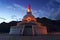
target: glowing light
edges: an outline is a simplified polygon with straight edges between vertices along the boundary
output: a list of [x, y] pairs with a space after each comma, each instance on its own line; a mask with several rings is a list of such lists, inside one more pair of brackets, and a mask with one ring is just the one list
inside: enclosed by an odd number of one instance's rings
[[29, 18], [28, 16], [27, 21], [30, 22], [31, 20], [30, 16]]
[[26, 11], [31, 12], [30, 5], [28, 5], [28, 10]]

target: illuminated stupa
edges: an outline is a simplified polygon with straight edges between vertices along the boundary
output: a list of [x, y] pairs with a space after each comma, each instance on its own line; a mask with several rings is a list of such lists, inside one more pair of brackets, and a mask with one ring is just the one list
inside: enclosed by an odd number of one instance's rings
[[28, 7], [27, 13], [22, 20], [22, 21], [31, 22], [33, 21], [36, 22], [36, 19], [35, 18], [32, 14], [30, 7], [30, 4]]
[[47, 31], [47, 30], [46, 26], [42, 26], [41, 23], [38, 23], [35, 18], [32, 14], [31, 10], [30, 5], [28, 7], [27, 14], [23, 17], [22, 22], [17, 23], [17, 25], [16, 26], [12, 26], [10, 29], [9, 35], [10, 34], [18, 34], [27, 36], [28, 34], [28, 36], [31, 35], [39, 35], [44, 34], [48, 34]]

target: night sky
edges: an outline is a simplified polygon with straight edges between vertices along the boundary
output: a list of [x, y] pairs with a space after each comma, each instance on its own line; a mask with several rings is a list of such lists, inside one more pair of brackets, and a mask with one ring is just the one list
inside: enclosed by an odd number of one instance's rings
[[27, 8], [29, 4], [31, 5], [32, 13], [35, 17], [41, 17], [39, 18], [44, 17], [54, 20], [60, 20], [60, 0], [0, 0], [0, 23], [4, 21], [7, 22], [14, 21], [12, 20], [17, 21], [22, 20], [23, 16], [26, 15], [27, 11]]

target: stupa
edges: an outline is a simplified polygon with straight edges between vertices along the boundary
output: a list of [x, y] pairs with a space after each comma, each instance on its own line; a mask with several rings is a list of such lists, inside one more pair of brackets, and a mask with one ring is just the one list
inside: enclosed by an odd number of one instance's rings
[[34, 35], [42, 35], [40, 34], [44, 35], [42, 34], [48, 34], [46, 26], [42, 26], [41, 23], [38, 23], [35, 18], [36, 17], [32, 15], [32, 12], [29, 4], [28, 7], [27, 14], [23, 17], [22, 22], [17, 23], [17, 25], [16, 26], [12, 26], [10, 29], [10, 30], [9, 34], [18, 34], [27, 36]]

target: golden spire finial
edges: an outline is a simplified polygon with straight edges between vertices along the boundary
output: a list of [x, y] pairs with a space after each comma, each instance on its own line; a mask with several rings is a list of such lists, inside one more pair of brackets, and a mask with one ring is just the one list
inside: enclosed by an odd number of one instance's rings
[[27, 12], [31, 12], [30, 4], [29, 6], [28, 4], [28, 8]]

